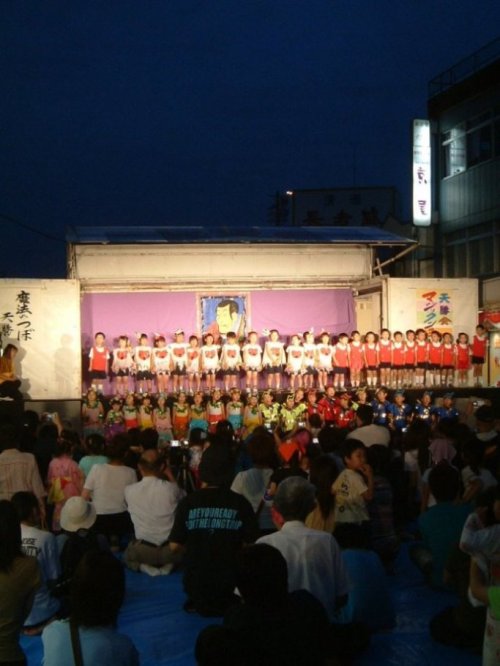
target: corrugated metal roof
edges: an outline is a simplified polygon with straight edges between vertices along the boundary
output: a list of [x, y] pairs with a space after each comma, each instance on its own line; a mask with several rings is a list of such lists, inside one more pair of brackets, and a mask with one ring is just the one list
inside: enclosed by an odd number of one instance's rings
[[66, 241], [73, 244], [231, 244], [255, 243], [276, 244], [341, 244], [364, 245], [406, 246], [416, 243], [416, 241], [373, 227], [248, 227], [226, 226], [209, 227], [195, 226], [111, 226], [107, 227], [68, 227], [66, 234]]

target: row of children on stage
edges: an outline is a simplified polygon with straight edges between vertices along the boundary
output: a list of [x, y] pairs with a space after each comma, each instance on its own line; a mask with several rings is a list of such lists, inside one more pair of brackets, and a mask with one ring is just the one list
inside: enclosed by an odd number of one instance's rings
[[487, 353], [488, 337], [483, 325], [478, 325], [471, 345], [467, 333], [459, 333], [456, 343], [450, 333], [420, 329], [394, 332], [382, 328], [379, 336], [370, 331], [362, 337], [359, 332], [341, 333], [333, 345], [330, 333], [322, 332], [316, 340], [313, 331], [291, 336], [287, 347], [276, 330], [271, 330], [263, 348], [255, 331], [250, 332], [245, 343], [240, 346], [235, 333], [229, 332], [223, 345], [215, 344], [213, 334], [205, 334], [202, 346], [197, 336], [191, 335], [187, 342], [183, 330], [176, 331], [173, 342], [168, 344], [164, 335], [157, 335], [151, 347], [147, 334], [139, 334], [137, 347], [132, 348], [128, 336], [119, 336], [117, 347], [110, 351], [106, 345], [105, 336], [101, 331], [95, 335], [95, 343], [89, 353], [89, 370], [92, 386], [102, 391], [103, 383], [107, 378], [110, 364], [117, 394], [124, 395], [130, 390], [129, 377], [134, 376], [136, 391], [152, 393], [154, 380], [158, 393], [188, 389], [191, 393], [201, 390], [203, 377], [208, 392], [216, 388], [218, 375], [222, 375], [225, 392], [240, 386], [240, 373], [245, 372], [247, 390], [258, 390], [260, 374], [265, 372], [268, 388], [281, 389], [283, 372], [289, 377], [289, 389], [300, 387], [325, 389], [331, 378], [336, 389], [342, 389], [348, 384], [355, 389], [365, 383], [372, 388], [382, 385], [397, 388], [410, 387], [468, 385], [471, 365], [476, 386], [482, 382], [483, 367]]
[[440, 408], [432, 406], [432, 393], [426, 390], [415, 406], [406, 403], [403, 391], [397, 390], [394, 394], [392, 403], [387, 400], [388, 392], [385, 387], [379, 388], [371, 401], [367, 389], [361, 387], [353, 397], [345, 391], [336, 394], [335, 388], [329, 385], [321, 398], [313, 388], [306, 393], [301, 388], [287, 395], [282, 405], [275, 401], [271, 390], [262, 392], [260, 403], [258, 393], [249, 393], [245, 404], [238, 389], [233, 389], [228, 400], [224, 400], [220, 389], [216, 388], [208, 399], [201, 391], [195, 393], [190, 401], [183, 391], [171, 399], [162, 394], [154, 398], [147, 394], [140, 395], [128, 394], [123, 400], [119, 397], [112, 398], [108, 412], [93, 388], [89, 390], [81, 408], [85, 436], [94, 433], [106, 434], [109, 438], [118, 433], [135, 428], [155, 428], [159, 435], [159, 440], [164, 446], [173, 440], [185, 441], [191, 429], [197, 428], [212, 432], [220, 421], [228, 419], [238, 436], [245, 438], [258, 426], [265, 426], [268, 430], [280, 429], [284, 434], [301, 427], [319, 431], [325, 424], [341, 428], [353, 428], [357, 409], [362, 404], [371, 404], [374, 411], [374, 423], [388, 427], [396, 432], [402, 432], [415, 417], [434, 423], [444, 418], [457, 419], [459, 414], [453, 403], [453, 393], [444, 395]]

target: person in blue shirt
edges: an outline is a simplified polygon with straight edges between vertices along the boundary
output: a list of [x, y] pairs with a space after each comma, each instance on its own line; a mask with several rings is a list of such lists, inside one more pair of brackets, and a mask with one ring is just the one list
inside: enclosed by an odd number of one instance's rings
[[387, 400], [388, 391], [386, 387], [381, 387], [377, 390], [375, 399], [371, 403], [373, 409], [374, 415], [374, 424], [386, 426], [388, 425], [388, 411], [389, 403]]
[[435, 409], [432, 403], [432, 391], [425, 390], [421, 398], [417, 402], [414, 408], [414, 418], [424, 421], [430, 425], [432, 421]]
[[452, 421], [458, 421], [459, 413], [454, 404], [454, 393], [445, 393], [442, 399], [442, 405], [438, 407], [434, 408], [433, 414], [437, 423], [443, 420]]
[[411, 412], [411, 406], [405, 403], [405, 396], [403, 391], [399, 390], [394, 393], [393, 402], [389, 404], [387, 409], [389, 421], [389, 427], [398, 434], [405, 432], [410, 420]]

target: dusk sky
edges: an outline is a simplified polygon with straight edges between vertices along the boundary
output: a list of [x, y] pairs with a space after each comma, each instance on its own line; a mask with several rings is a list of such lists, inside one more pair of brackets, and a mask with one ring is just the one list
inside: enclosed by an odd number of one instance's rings
[[65, 227], [105, 225], [264, 225], [275, 190], [353, 186], [353, 158], [356, 162], [356, 186], [396, 186], [401, 194], [401, 215], [408, 220], [410, 208], [410, 124], [413, 117], [426, 117], [427, 81], [499, 35], [500, 3], [496, 0], [222, 0], [211, 2], [196, 0], [63, 0], [2, 0], [0, 7], [0, 71], [3, 88], [0, 109], [0, 206], [2, 238], [0, 277], [65, 277]]

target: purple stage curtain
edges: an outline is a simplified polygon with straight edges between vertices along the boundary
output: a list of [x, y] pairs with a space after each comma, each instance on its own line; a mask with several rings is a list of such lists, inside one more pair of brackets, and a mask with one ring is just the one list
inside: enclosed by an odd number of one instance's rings
[[271, 329], [276, 328], [282, 336], [288, 336], [294, 333], [302, 334], [312, 326], [316, 335], [322, 330], [326, 330], [331, 334], [338, 334], [342, 332], [350, 333], [355, 327], [355, 311], [353, 295], [351, 289], [334, 289], [330, 290], [299, 290], [265, 291], [251, 292], [251, 305], [252, 327], [260, 333], [265, 328]]

